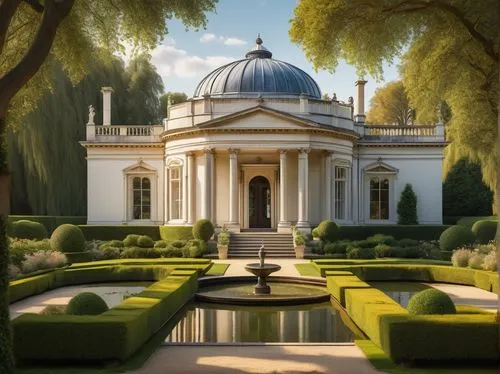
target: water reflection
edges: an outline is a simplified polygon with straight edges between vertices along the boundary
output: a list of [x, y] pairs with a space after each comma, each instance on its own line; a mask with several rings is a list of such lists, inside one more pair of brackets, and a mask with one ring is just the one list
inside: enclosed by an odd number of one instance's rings
[[282, 307], [263, 307], [231, 306], [208, 304], [194, 304], [188, 309], [183, 319], [175, 326], [170, 335], [166, 337], [166, 342], [177, 343], [213, 343], [288, 342], [353, 342], [353, 335], [329, 303], [304, 306]]
[[422, 283], [414, 282], [370, 282], [371, 286], [380, 290], [384, 292], [388, 296], [402, 306], [406, 308], [408, 304], [411, 297], [415, 294], [430, 287]]

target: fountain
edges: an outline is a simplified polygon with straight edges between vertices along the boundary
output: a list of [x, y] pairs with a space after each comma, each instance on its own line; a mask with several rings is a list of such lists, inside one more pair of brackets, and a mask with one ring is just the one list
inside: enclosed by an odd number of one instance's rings
[[271, 290], [270, 286], [267, 284], [266, 279], [270, 274], [280, 270], [282, 266], [275, 264], [265, 264], [265, 251], [263, 243], [260, 248], [258, 253], [259, 257], [259, 263], [250, 263], [245, 266], [245, 269], [253, 274], [258, 277], [258, 282], [254, 289], [254, 295], [265, 295], [270, 294]]

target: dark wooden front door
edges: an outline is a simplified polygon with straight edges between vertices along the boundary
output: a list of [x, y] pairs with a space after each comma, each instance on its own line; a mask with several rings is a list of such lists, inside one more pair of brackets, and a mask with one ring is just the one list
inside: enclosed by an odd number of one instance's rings
[[249, 228], [271, 228], [271, 193], [269, 181], [265, 177], [259, 176], [252, 179], [249, 184]]

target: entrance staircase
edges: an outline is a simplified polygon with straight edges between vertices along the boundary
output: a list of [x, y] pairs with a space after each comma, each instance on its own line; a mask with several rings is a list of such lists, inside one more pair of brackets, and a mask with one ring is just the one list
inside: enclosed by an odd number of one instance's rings
[[295, 254], [293, 244], [293, 239], [292, 234], [285, 234], [273, 232], [243, 232], [239, 233], [231, 233], [228, 255], [229, 258], [247, 258], [258, 257], [258, 252], [261, 245], [264, 244], [265, 248], [266, 257], [281, 258], [294, 258]]

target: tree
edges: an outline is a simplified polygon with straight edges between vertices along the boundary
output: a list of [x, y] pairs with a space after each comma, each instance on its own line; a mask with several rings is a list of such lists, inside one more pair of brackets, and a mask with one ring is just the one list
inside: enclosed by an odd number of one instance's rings
[[214, 10], [216, 0], [191, 0], [183, 1], [161, 0], [148, 2], [146, 7], [143, 2], [123, 0], [76, 1], [72, 0], [1, 0], [0, 5], [0, 145], [0, 239], [0, 372], [9, 374], [13, 371], [13, 364], [8, 304], [6, 293], [8, 285], [7, 271], [8, 255], [5, 231], [6, 216], [9, 212], [9, 176], [5, 143], [6, 139], [7, 117], [15, 117], [32, 110], [43, 93], [52, 90], [54, 82], [45, 63], [51, 52], [74, 82], [80, 80], [96, 60], [106, 57], [109, 53], [124, 49], [121, 41], [125, 39], [134, 45], [149, 48], [153, 47], [163, 38], [167, 31], [165, 20], [177, 17], [187, 25], [195, 27], [204, 26], [206, 22], [205, 12]]
[[370, 103], [370, 108], [367, 113], [366, 122], [372, 124], [394, 124], [400, 126], [404, 126], [413, 124], [414, 115], [414, 111], [411, 107], [402, 82], [401, 81], [388, 82], [387, 84], [377, 89]]
[[402, 191], [400, 200], [397, 206], [398, 220], [398, 224], [403, 225], [414, 225], [418, 224], [417, 209], [417, 198], [414, 192], [411, 184], [406, 184], [404, 190]]
[[443, 184], [443, 216], [490, 216], [492, 213], [492, 191], [483, 183], [480, 165], [469, 161], [463, 158], [454, 165], [448, 173]]
[[[8, 134], [9, 164], [12, 175], [11, 213], [15, 214], [56, 215], [86, 215], [86, 172], [85, 151], [78, 141], [85, 139], [88, 105], [92, 104], [97, 110], [100, 118], [102, 102], [100, 88], [104, 85], [114, 87], [115, 93], [112, 97], [113, 123], [124, 124], [147, 124], [158, 120], [158, 96], [163, 87], [161, 78], [149, 61], [147, 55], [141, 55], [132, 59], [126, 69], [121, 60], [114, 58], [107, 62], [98, 61], [84, 78], [74, 86], [63, 70], [60, 63], [53, 61], [51, 69], [56, 82], [54, 91], [46, 94], [40, 99], [40, 104], [34, 111], [19, 118]], [[47, 147], [47, 144], [57, 144], [57, 147]], [[37, 131], [32, 130], [38, 125]]]
[[167, 93], [161, 96], [160, 99], [160, 110], [161, 116], [162, 118], [167, 117], [168, 111], [168, 107], [169, 105], [173, 105], [185, 102], [187, 99], [187, 95], [183, 92], [167, 92]]
[[[418, 121], [434, 120], [439, 103], [444, 100], [449, 106], [453, 115], [447, 126], [447, 135], [457, 161], [464, 156], [480, 162], [484, 179], [495, 193], [496, 211], [500, 213], [500, 156], [500, 38], [499, 34], [500, 10], [497, 0], [470, 1], [466, 0], [302, 0], [295, 9], [295, 16], [292, 20], [290, 34], [292, 41], [300, 45], [317, 70], [321, 68], [333, 71], [341, 58], [358, 68], [360, 75], [369, 74], [377, 78], [382, 77], [382, 61], [392, 61], [406, 48], [402, 61], [403, 81], [412, 105], [418, 109]], [[500, 321], [500, 302], [496, 318]], [[497, 260], [500, 264], [500, 243]], [[500, 238], [500, 229], [496, 236]]]

